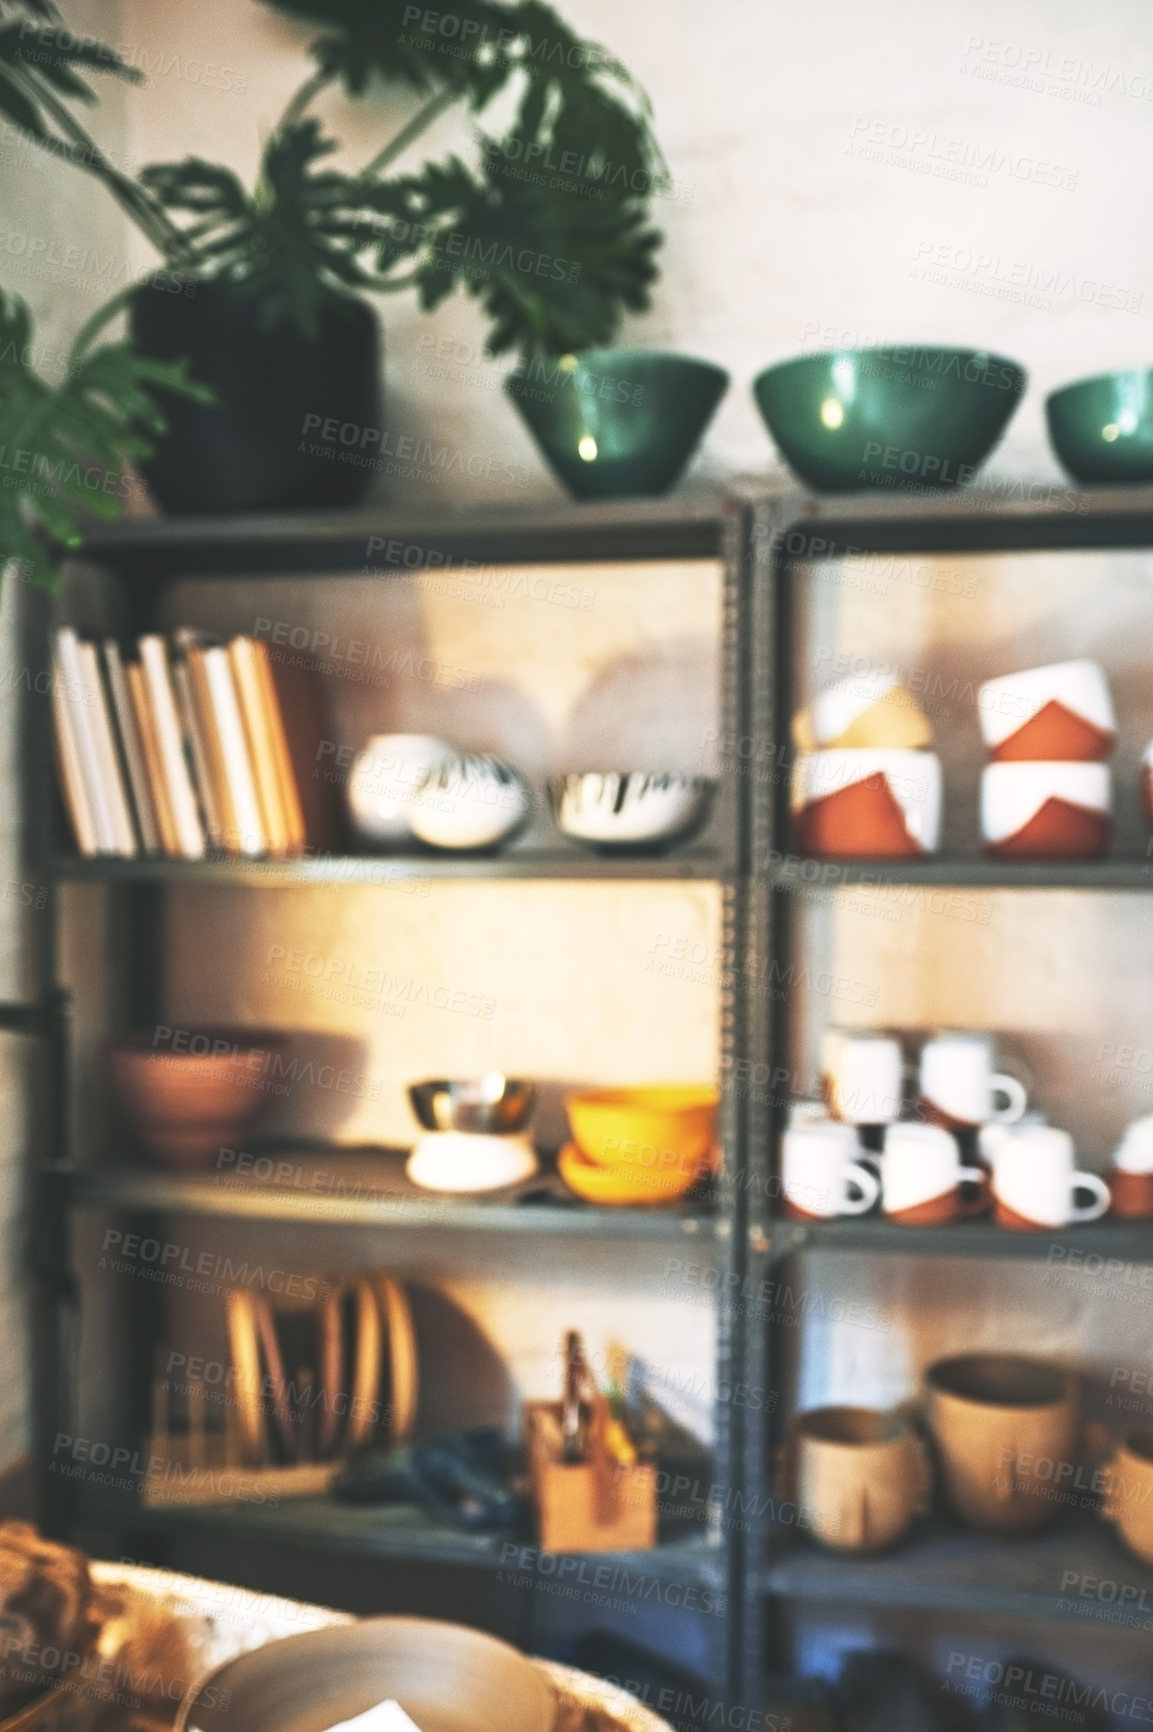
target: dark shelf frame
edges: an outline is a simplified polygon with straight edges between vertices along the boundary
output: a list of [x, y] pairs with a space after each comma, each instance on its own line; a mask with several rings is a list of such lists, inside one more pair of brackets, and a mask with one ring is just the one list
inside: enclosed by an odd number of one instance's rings
[[[368, 576], [387, 582], [426, 568], [467, 582], [480, 568], [555, 562], [714, 560], [722, 564], [720, 721], [727, 732], [746, 727], [753, 664], [754, 510], [748, 499], [719, 495], [687, 500], [578, 506], [409, 520], [386, 512], [132, 522], [92, 532], [78, 561], [102, 569], [115, 585], [124, 633], [153, 629], [171, 586], [180, 581], [295, 576], [325, 582]], [[736, 1177], [747, 1165], [744, 1105], [729, 1085], [741, 1035], [741, 1009], [727, 983], [721, 1012], [721, 1136], [727, 1164], [710, 1213], [465, 1203], [436, 1208], [302, 1199], [113, 1166], [74, 1170], [63, 1129], [38, 1167], [39, 1217], [51, 1229], [53, 1289], [39, 1308], [52, 1371], [37, 1397], [43, 1465], [75, 1402], [61, 1346], [76, 1299], [69, 1233], [77, 1211], [106, 1209], [139, 1231], [158, 1230], [165, 1216], [179, 1212], [266, 1221], [314, 1220], [322, 1232], [357, 1223], [407, 1233], [429, 1224], [482, 1234], [497, 1259], [509, 1233], [707, 1243], [725, 1279], [738, 1279], [744, 1254], [746, 1199]], [[191, 885], [329, 889], [441, 880], [710, 881], [722, 888], [726, 983], [734, 980], [745, 948], [752, 854], [744, 792], [737, 776], [725, 773], [704, 841], [657, 858], [590, 854], [566, 842], [486, 856], [333, 856], [294, 861], [81, 860], [58, 846], [43, 799], [45, 881], [93, 886], [111, 900], [128, 960], [126, 1015], [147, 1021], [162, 1009], [158, 959], [165, 896]], [[163, 1561], [166, 1542], [191, 1527], [338, 1551], [350, 1545], [349, 1513], [321, 1501], [310, 1511], [146, 1510], [133, 1500], [99, 1498], [42, 1471], [39, 1492], [45, 1530], [66, 1536], [87, 1522]], [[709, 1618], [712, 1682], [717, 1691], [733, 1694], [741, 1663], [738, 1605], [748, 1565], [739, 1533], [723, 1525], [719, 1535], [627, 1557], [631, 1573], [712, 1583], [718, 1612]], [[492, 1546], [434, 1525], [400, 1521], [357, 1548], [394, 1564], [423, 1560], [454, 1568], [491, 1560]], [[741, 1480], [740, 1429], [729, 1403], [717, 1397], [712, 1478], [725, 1486]], [[745, 1353], [739, 1322], [718, 1311], [716, 1387], [726, 1390]], [[142, 1306], [132, 1353], [145, 1366], [160, 1328], [154, 1303]], [[125, 1420], [140, 1438], [148, 1418], [142, 1406]], [[50, 738], [45, 705], [37, 718], [42, 742]]]
[[[167, 586], [180, 579], [294, 574], [327, 581], [351, 574], [401, 577], [425, 566], [467, 577], [467, 565], [721, 557], [725, 565], [722, 714], [724, 732], [761, 747], [788, 740], [792, 708], [793, 601], [798, 565], [852, 554], [970, 555], [1153, 548], [1153, 488], [1006, 487], [935, 496], [895, 493], [816, 498], [786, 481], [764, 492], [615, 505], [561, 505], [511, 514], [474, 512], [428, 522], [374, 511], [344, 515], [145, 522], [94, 532], [82, 557], [119, 575], [131, 630], [150, 624]], [[100, 885], [122, 900], [136, 951], [134, 1011], [144, 1014], [154, 987], [145, 962], [163, 895], [192, 883], [291, 886], [374, 882], [374, 874], [420, 877], [710, 879], [723, 885], [726, 958], [734, 977], [748, 982], [789, 957], [797, 898], [853, 886], [954, 886], [978, 890], [1140, 892], [1153, 887], [1153, 857], [1009, 865], [972, 856], [897, 863], [800, 861], [789, 852], [788, 789], [743, 778], [727, 764], [710, 847], [643, 862], [551, 851], [474, 860], [380, 858], [299, 862], [82, 862], [56, 855], [55, 879]], [[765, 1510], [773, 1438], [767, 1412], [718, 1402], [715, 1476], [753, 1512], [707, 1549], [728, 1597], [712, 1670], [731, 1701], [756, 1705], [768, 1671], [767, 1612], [781, 1597], [840, 1604], [889, 1604], [1034, 1617], [1060, 1616], [1045, 1544], [1008, 1546], [930, 1524], [890, 1559], [849, 1563], [770, 1531]], [[646, 1219], [644, 1233], [712, 1233], [727, 1277], [756, 1287], [805, 1250], [996, 1259], [1047, 1259], [1055, 1245], [1142, 1263], [1153, 1261], [1153, 1233], [1111, 1221], [1057, 1235], [1016, 1235], [979, 1223], [912, 1232], [872, 1218], [802, 1226], [774, 1218], [775, 1151], [785, 1103], [739, 1082], [738, 1060], [781, 1064], [789, 1049], [788, 1007], [766, 994], [725, 990], [722, 1012], [723, 1135], [727, 1170], [715, 1215], [704, 1222]], [[69, 1302], [68, 1224], [75, 1209], [106, 1207], [144, 1214], [210, 1207], [192, 1181], [142, 1180], [119, 1170], [70, 1174], [65, 1140], [52, 1138], [38, 1208], [46, 1275], [37, 1338], [52, 1351], [37, 1391], [38, 1437], [50, 1437], [68, 1394], [59, 1388], [59, 1327], [44, 1313]], [[748, 1307], [718, 1308], [718, 1374], [772, 1387], [778, 1345], [773, 1324]], [[643, 1230], [640, 1221], [547, 1208], [537, 1231], [625, 1236]], [[1114, 1563], [1116, 1544], [1105, 1528], [1062, 1530], [1053, 1542]], [[455, 1223], [497, 1233], [525, 1230], [497, 1206], [467, 1205]], [[379, 1551], [398, 1561], [453, 1547], [443, 1535], [420, 1542], [400, 1537]], [[178, 1530], [183, 1514], [134, 1511], [160, 1534]], [[648, 1556], [647, 1568], [685, 1568], [675, 1545]], [[83, 1497], [62, 1513], [61, 1529], [97, 1510]], [[46, 767], [47, 717], [41, 716], [39, 762]], [[992, 1591], [977, 1593], [982, 1571], [991, 1575]], [[269, 1207], [246, 1198], [245, 1213]]]
[[[1153, 549], [1153, 489], [1030, 488], [999, 493], [815, 497], [786, 482], [759, 499], [756, 530], [757, 614], [753, 688], [759, 699], [751, 731], [755, 759], [789, 741], [794, 702], [793, 660], [799, 567], [849, 555], [1000, 555], [1048, 551]], [[772, 1527], [771, 1464], [788, 1416], [770, 1416], [765, 1405], [745, 1413], [744, 1438], [747, 1575], [743, 1602], [740, 1701], [757, 1703], [762, 1681], [781, 1665], [771, 1637], [770, 1608], [783, 1598], [975, 1612], [982, 1568], [991, 1571], [995, 1588], [979, 1607], [1027, 1617], [1058, 1615], [1048, 1551], [932, 1528], [881, 1561], [837, 1558]], [[750, 1166], [742, 1180], [749, 1199], [746, 1281], [745, 1378], [750, 1388], [774, 1388], [783, 1346], [775, 1305], [757, 1306], [756, 1293], [774, 1293], [790, 1259], [806, 1251], [1043, 1261], [1072, 1249], [1138, 1264], [1153, 1263], [1153, 1230], [1111, 1220], [1059, 1234], [1015, 1234], [978, 1221], [930, 1231], [900, 1228], [875, 1217], [803, 1225], [777, 1218], [776, 1152], [788, 1102], [750, 1085], [747, 1102]], [[900, 862], [805, 861], [791, 849], [788, 777], [751, 781], [749, 821], [755, 852], [746, 979], [770, 958], [783, 969], [794, 952], [798, 898], [829, 898], [854, 887], [940, 886], [992, 891], [1143, 892], [1153, 887], [1153, 856], [1086, 862], [998, 862], [972, 856]], [[749, 996], [746, 1054], [766, 1077], [788, 1073], [791, 1029], [788, 1004], [761, 994]], [[1086, 1556], [1120, 1565], [1120, 1545], [1103, 1523], [1083, 1539]], [[968, 1578], [959, 1560], [974, 1558]]]

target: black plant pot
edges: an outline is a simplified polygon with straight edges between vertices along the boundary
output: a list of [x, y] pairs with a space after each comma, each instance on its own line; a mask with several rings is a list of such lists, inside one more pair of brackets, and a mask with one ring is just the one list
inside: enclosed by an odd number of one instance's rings
[[216, 281], [186, 280], [173, 291], [173, 278], [165, 275], [162, 286], [140, 288], [131, 305], [131, 336], [140, 353], [159, 359], [188, 358], [191, 376], [213, 388], [217, 404], [206, 408], [168, 393], [160, 393], [170, 427], [142, 471], [157, 502], [168, 512], [210, 513], [351, 506], [364, 496], [380, 466], [382, 439], [380, 332], [374, 311], [359, 300], [333, 297], [323, 313], [319, 335], [312, 340], [287, 318], [268, 330], [260, 325], [258, 300]]

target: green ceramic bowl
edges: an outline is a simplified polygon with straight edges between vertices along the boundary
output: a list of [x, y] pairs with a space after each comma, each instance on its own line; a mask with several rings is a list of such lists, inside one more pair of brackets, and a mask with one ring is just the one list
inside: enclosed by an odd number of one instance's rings
[[752, 388], [764, 421], [790, 467], [815, 490], [832, 492], [881, 488], [933, 491], [968, 483], [999, 440], [1023, 393], [1027, 375], [1020, 365], [985, 350], [895, 346], [815, 353], [771, 366], [758, 376]]
[[728, 385], [729, 374], [711, 363], [674, 353], [620, 348], [606, 348], [558, 358], [533, 359], [506, 380], [505, 387], [558, 478], [578, 498], [602, 498], [663, 495], [676, 483]]
[[1153, 482], [1153, 370], [1137, 369], [1083, 379], [1055, 390], [1045, 402], [1051, 444], [1062, 465], [1073, 478], [1084, 483]]

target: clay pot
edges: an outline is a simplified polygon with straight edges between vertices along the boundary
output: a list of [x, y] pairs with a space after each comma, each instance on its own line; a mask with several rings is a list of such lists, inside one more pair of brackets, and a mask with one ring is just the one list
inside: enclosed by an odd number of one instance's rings
[[936, 1449], [940, 1481], [955, 1512], [968, 1524], [993, 1533], [1027, 1533], [1043, 1526], [1060, 1508], [1053, 1491], [1060, 1482], [1057, 1467], [1073, 1462], [1078, 1439], [1077, 1381], [1058, 1366], [1020, 1356], [992, 1353], [957, 1356], [936, 1362], [927, 1372], [928, 1418]]
[[778, 1468], [817, 1540], [832, 1549], [858, 1553], [877, 1552], [901, 1539], [917, 1515], [927, 1513], [932, 1474], [923, 1446], [900, 1414], [853, 1406], [831, 1406], [800, 1414], [794, 1422], [792, 1448], [782, 1456]]
[[1105, 1520], [1115, 1523], [1122, 1539], [1134, 1554], [1148, 1564], [1153, 1564], [1153, 1430], [1145, 1428], [1130, 1432], [1118, 1447], [1106, 1469], [1106, 1491], [1101, 1513]]

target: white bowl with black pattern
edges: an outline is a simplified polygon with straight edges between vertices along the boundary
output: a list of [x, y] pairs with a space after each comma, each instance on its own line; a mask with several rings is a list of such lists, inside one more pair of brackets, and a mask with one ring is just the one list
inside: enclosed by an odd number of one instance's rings
[[673, 772], [631, 772], [585, 772], [550, 778], [549, 788], [557, 825], [564, 834], [596, 850], [660, 853], [691, 838], [705, 824], [718, 783], [714, 779]]
[[509, 839], [522, 826], [531, 806], [530, 788], [517, 770], [500, 758], [471, 754], [455, 754], [430, 769], [409, 806], [409, 821], [414, 835], [426, 845], [442, 850], [467, 852], [490, 849]]

